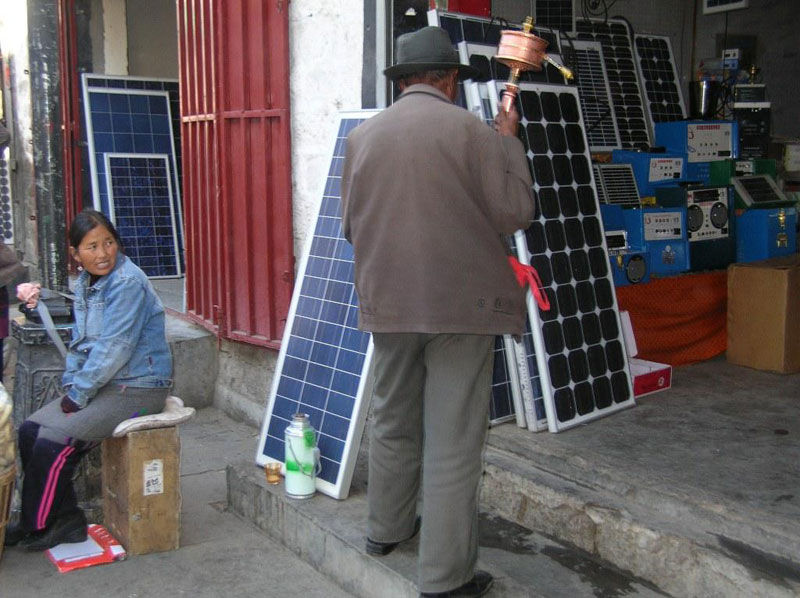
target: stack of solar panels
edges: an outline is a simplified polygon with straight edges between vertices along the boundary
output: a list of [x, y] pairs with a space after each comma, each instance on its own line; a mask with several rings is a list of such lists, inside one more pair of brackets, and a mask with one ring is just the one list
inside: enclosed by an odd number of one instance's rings
[[632, 45], [632, 34], [627, 23], [619, 19], [598, 20], [581, 18], [576, 20], [576, 29], [579, 40], [598, 41], [601, 45], [611, 93], [622, 149], [648, 149], [651, 144], [652, 136], [642, 97], [640, 83]]
[[[430, 9], [428, 13], [428, 24], [438, 26], [446, 30], [450, 36], [454, 46], [458, 46], [462, 42], [467, 42], [467, 58], [462, 57], [462, 62], [473, 65], [481, 70], [484, 76], [492, 75], [490, 79], [507, 79], [509, 70], [506, 66], [496, 63], [492, 58], [496, 53], [502, 29], [522, 30], [520, 23], [509, 23], [496, 19], [489, 19], [458, 13], [453, 13]], [[564, 84], [565, 80], [561, 72], [549, 63], [545, 63], [541, 71], [527, 71], [522, 73], [520, 80], [531, 82], [546, 82]], [[555, 29], [534, 28], [532, 32], [548, 42], [548, 55], [558, 62], [561, 62], [559, 38], [559, 31]]]
[[94, 207], [108, 216], [118, 229], [128, 255], [148, 276], [156, 278], [180, 277], [183, 270], [183, 247], [180, 190], [180, 126], [178, 84], [177, 80], [161, 80], [90, 74], [84, 74], [82, 78], [84, 109], [93, 201]]

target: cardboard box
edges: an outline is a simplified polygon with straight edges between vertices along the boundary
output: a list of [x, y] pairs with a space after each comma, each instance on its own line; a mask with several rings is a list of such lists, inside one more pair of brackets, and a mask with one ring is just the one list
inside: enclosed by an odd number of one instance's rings
[[132, 432], [121, 438], [108, 438], [102, 445], [103, 501], [106, 526], [125, 548], [129, 556], [171, 550], [179, 548], [181, 499], [180, 484], [180, 440], [177, 426]]
[[800, 372], [800, 255], [794, 255], [743, 264], [733, 264], [728, 269], [727, 350], [727, 360], [734, 364], [781, 373]]
[[638, 348], [636, 343], [629, 312], [621, 311], [620, 316], [625, 344], [629, 359], [629, 367], [632, 378], [634, 397], [637, 398], [671, 388], [672, 366], [651, 361], [639, 359], [635, 357], [638, 353]]

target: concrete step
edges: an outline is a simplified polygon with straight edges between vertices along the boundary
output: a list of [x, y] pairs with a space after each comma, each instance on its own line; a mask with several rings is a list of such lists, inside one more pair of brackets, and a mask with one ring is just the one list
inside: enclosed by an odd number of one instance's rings
[[218, 366], [217, 347], [216, 337], [201, 327], [188, 321], [182, 317], [168, 312], [166, 320], [167, 328], [167, 337], [171, 348], [173, 359], [174, 383], [172, 394], [181, 398], [187, 406], [198, 409], [213, 405], [214, 389]]
[[640, 400], [635, 408], [560, 434], [533, 434], [509, 425], [495, 427], [489, 435], [482, 498], [484, 508], [526, 528], [554, 537], [614, 564], [676, 596], [712, 596], [785, 597], [800, 595], [800, 512], [796, 490], [800, 485], [800, 423], [796, 417], [800, 388], [800, 376], [783, 376], [735, 367], [720, 359], [675, 370], [673, 390]]
[[[418, 596], [416, 585], [417, 541], [403, 543], [392, 554], [380, 558], [368, 556], [364, 551], [367, 510], [362, 458], [359, 463], [350, 497], [341, 502], [320, 494], [308, 500], [296, 500], [285, 497], [283, 485], [267, 486], [263, 472], [249, 461], [234, 463], [227, 468], [229, 508], [257, 526], [353, 595], [360, 598], [410, 598]], [[585, 553], [533, 532], [485, 511], [481, 516], [479, 567], [492, 573], [496, 579], [492, 598], [579, 598], [585, 596], [664, 596], [656, 589]]]

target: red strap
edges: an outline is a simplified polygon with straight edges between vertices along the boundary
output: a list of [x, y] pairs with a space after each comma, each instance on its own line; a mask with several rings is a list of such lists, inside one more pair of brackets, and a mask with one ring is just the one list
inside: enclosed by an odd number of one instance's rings
[[508, 256], [508, 260], [517, 279], [519, 286], [523, 288], [528, 285], [540, 309], [546, 311], [550, 311], [550, 303], [548, 298], [542, 289], [542, 284], [537, 271], [533, 266], [527, 265], [523, 265], [516, 257]]

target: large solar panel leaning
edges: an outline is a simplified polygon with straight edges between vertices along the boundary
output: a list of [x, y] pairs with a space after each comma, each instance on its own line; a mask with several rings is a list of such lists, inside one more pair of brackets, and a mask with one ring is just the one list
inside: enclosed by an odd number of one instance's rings
[[656, 123], [686, 119], [686, 110], [679, 78], [669, 37], [663, 36], [635, 34], [634, 41], [637, 59], [636, 63], [641, 81], [644, 89], [645, 103], [653, 130]]
[[652, 141], [652, 133], [645, 110], [632, 45], [630, 29], [625, 21], [618, 19], [601, 20], [580, 18], [576, 20], [577, 39], [600, 42], [603, 50], [603, 56], [610, 87], [621, 144], [624, 149], [648, 149]]
[[[158, 79], [85, 73], [82, 75], [83, 97], [92, 184], [93, 202], [95, 209], [104, 211], [107, 206], [105, 195], [106, 185], [102, 168], [102, 152], [167, 153], [172, 161], [174, 207], [179, 227], [182, 226], [182, 209], [180, 199], [180, 126], [178, 81], [171, 79]], [[115, 106], [111, 105], [112, 96]]]
[[[548, 428], [535, 354], [529, 323], [523, 336], [518, 342], [506, 336], [504, 355], [509, 362], [507, 367], [514, 382], [511, 387], [515, 392], [515, 413], [518, 425], [537, 432]], [[493, 122], [494, 114], [489, 89], [497, 85], [495, 81], [475, 83], [469, 80], [465, 85], [467, 93], [469, 109], [490, 126]], [[502, 370], [496, 362], [495, 377], [492, 388], [502, 388], [501, 381], [497, 379]], [[503, 401], [501, 394], [494, 392], [492, 401]], [[493, 405], [490, 414], [499, 413], [500, 409]], [[510, 238], [510, 242], [513, 251], [514, 240]]]
[[597, 152], [606, 152], [622, 148], [614, 108], [611, 102], [611, 93], [602, 54], [601, 43], [582, 40], [576, 40], [571, 43], [574, 59], [573, 63], [580, 99], [590, 150]]
[[[177, 239], [179, 267], [173, 273], [160, 276], [180, 276], [183, 249], [182, 218], [179, 179], [179, 142], [176, 147], [175, 131], [179, 129], [178, 115], [174, 114], [178, 101], [177, 82], [170, 80], [154, 80], [132, 77], [115, 77], [85, 73], [82, 77], [84, 110], [93, 202], [93, 207], [107, 215], [112, 213], [108, 192], [109, 186], [105, 155], [109, 153], [120, 154], [165, 154], [169, 157], [170, 167], [172, 206], [176, 221], [175, 234]], [[159, 243], [160, 239], [150, 238], [142, 241], [152, 246]]]
[[593, 167], [596, 189], [600, 203], [630, 208], [641, 208], [641, 201], [632, 165], [628, 164], [596, 164]]
[[349, 491], [371, 394], [371, 375], [372, 344], [370, 334], [357, 329], [358, 305], [354, 284], [352, 246], [343, 238], [341, 222], [341, 177], [346, 148], [346, 138], [350, 131], [366, 119], [377, 114], [377, 110], [339, 113], [336, 127], [337, 132], [330, 166], [316, 218], [314, 232], [309, 237], [300, 264], [263, 423], [256, 461], [260, 465], [270, 462], [283, 462], [285, 457], [284, 432], [295, 412], [306, 413], [317, 433], [322, 468], [316, 482], [318, 491], [338, 499], [346, 498]]
[[[520, 131], [531, 164], [538, 210], [530, 228], [515, 234], [517, 256], [522, 263], [531, 263], [537, 270], [552, 308], [542, 312], [529, 292], [528, 309], [550, 432], [557, 432], [634, 405], [634, 398], [602, 222], [599, 211], [589, 152], [576, 88], [526, 83], [520, 85], [518, 108], [520, 112]], [[497, 110], [504, 85], [495, 81], [492, 98], [493, 110]]]

